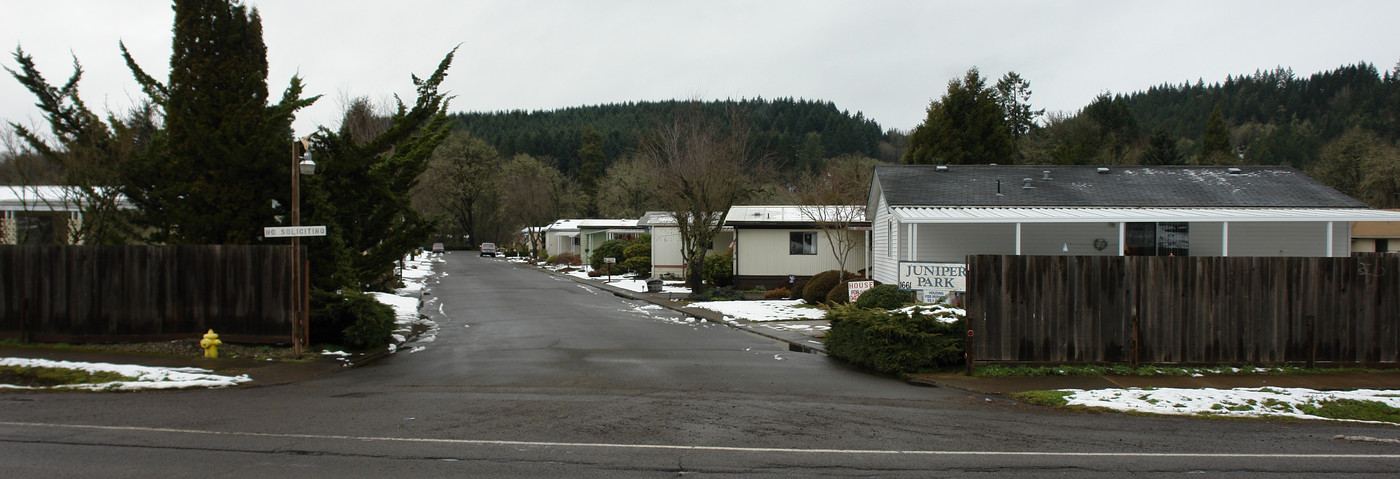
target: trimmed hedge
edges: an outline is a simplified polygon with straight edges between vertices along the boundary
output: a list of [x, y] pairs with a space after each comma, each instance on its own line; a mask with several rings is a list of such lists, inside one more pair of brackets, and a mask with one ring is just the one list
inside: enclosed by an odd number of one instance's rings
[[877, 284], [876, 286], [862, 294], [860, 298], [856, 301], [855, 306], [861, 308], [894, 309], [900, 308], [913, 302], [911, 297], [911, 293], [906, 291], [901, 291], [894, 285]]
[[765, 300], [774, 300], [789, 299], [792, 294], [786, 287], [782, 287], [772, 290], [766, 291], [763, 296]]
[[902, 374], [928, 368], [939, 368], [959, 365], [963, 362], [965, 319], [960, 317], [950, 324], [939, 321], [935, 315], [918, 312], [911, 314], [871, 309], [862, 309], [849, 304], [834, 306], [828, 314], [832, 324], [825, 341], [830, 356], [889, 374]]
[[809, 304], [814, 305], [823, 303], [826, 299], [829, 292], [845, 279], [849, 279], [856, 276], [852, 273], [844, 273], [838, 270], [830, 270], [818, 274], [809, 279], [806, 283], [802, 291], [802, 298]]
[[[826, 303], [831, 305], [849, 303], [849, 284], [854, 281], [873, 281], [868, 279], [855, 278], [843, 281], [829, 291], [826, 298]], [[881, 285], [882, 283], [875, 281], [875, 285]]]
[[623, 270], [634, 272], [643, 277], [650, 277], [652, 264], [650, 256], [636, 256], [628, 258], [620, 264]]
[[623, 254], [625, 250], [631, 243], [629, 240], [623, 239], [607, 240], [595, 248], [590, 254], [590, 267], [595, 270], [600, 270], [605, 268], [604, 259], [610, 257], [619, 262], [623, 261], [625, 258]]

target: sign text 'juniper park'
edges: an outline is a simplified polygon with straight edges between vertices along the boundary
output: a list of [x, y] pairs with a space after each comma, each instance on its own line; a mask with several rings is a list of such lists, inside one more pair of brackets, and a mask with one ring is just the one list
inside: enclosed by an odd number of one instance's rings
[[948, 293], [966, 291], [966, 280], [967, 266], [963, 263], [920, 262], [914, 261], [900, 261], [898, 265], [898, 285], [901, 290], [910, 290], [920, 292], [920, 300], [929, 301], [925, 298], [937, 299]]

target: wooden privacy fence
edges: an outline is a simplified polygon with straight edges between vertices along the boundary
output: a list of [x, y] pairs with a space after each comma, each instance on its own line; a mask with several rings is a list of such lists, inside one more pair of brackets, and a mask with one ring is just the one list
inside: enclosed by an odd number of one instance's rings
[[1347, 257], [1165, 257], [968, 255], [966, 309], [971, 336], [970, 356], [977, 361], [1040, 363], [1270, 364], [1295, 363], [1323, 363], [1397, 366], [1400, 355], [1400, 255], [1368, 253]]
[[28, 341], [79, 342], [149, 341], [196, 337], [213, 328], [225, 341], [279, 343], [291, 341], [291, 265], [295, 257], [290, 246], [205, 245], [201, 246], [0, 246], [0, 336]]

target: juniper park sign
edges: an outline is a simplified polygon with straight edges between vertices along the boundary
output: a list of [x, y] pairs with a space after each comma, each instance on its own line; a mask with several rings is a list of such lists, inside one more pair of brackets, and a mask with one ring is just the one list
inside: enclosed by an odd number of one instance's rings
[[898, 265], [898, 285], [901, 290], [919, 291], [921, 301], [935, 300], [950, 292], [961, 292], [966, 291], [967, 266], [963, 263], [900, 261]]

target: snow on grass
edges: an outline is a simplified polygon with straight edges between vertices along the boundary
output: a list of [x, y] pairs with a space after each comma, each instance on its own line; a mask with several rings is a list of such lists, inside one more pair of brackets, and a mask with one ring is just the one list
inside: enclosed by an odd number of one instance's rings
[[[428, 279], [432, 277], [435, 264], [446, 262], [444, 254], [421, 254], [405, 256], [403, 266], [400, 271], [404, 286], [395, 290], [395, 293], [372, 292], [369, 294], [377, 301], [394, 309], [396, 326], [392, 336], [394, 342], [387, 347], [391, 351], [396, 351], [399, 345], [411, 339], [416, 342], [433, 342], [439, 329], [437, 323], [419, 314], [421, 299]], [[417, 352], [425, 349], [421, 346], [412, 348], [408, 352]], [[429, 302], [436, 302], [435, 297]]]
[[753, 321], [821, 320], [826, 318], [826, 310], [812, 307], [804, 307], [804, 300], [756, 300], [754, 301], [715, 301], [691, 303], [690, 306], [707, 309], [719, 312], [726, 316]]
[[961, 308], [957, 308], [944, 303], [936, 303], [934, 304], [918, 304], [905, 307], [894, 311], [903, 313], [912, 317], [916, 311], [923, 314], [938, 315], [941, 313], [951, 313], [951, 315], [946, 314], [938, 317], [940, 322], [951, 323], [966, 316], [965, 310]]
[[[79, 370], [90, 372], [111, 372], [136, 379], [129, 381], [118, 381], [102, 383], [64, 385], [54, 386], [53, 389], [75, 389], [101, 391], [126, 391], [148, 389], [215, 388], [235, 386], [252, 380], [247, 375], [231, 376], [215, 375], [209, 370], [198, 368], [168, 368], [106, 363], [93, 363], [21, 358], [0, 358], [0, 366], [21, 367], [36, 367]], [[27, 387], [0, 384], [0, 389], [35, 389]]]
[[1300, 407], [1338, 400], [1377, 401], [1393, 408], [1400, 408], [1400, 390], [1386, 390], [1321, 391], [1303, 388], [1264, 388], [1201, 389], [1162, 388], [1146, 389], [1108, 389], [1088, 390], [1066, 389], [1061, 391], [1071, 393], [1064, 397], [1068, 405], [1105, 408], [1114, 410], [1176, 415], [1205, 415], [1235, 417], [1289, 417], [1307, 419], [1336, 420], [1307, 414]]
[[[590, 277], [587, 271], [583, 270], [575, 270], [563, 274], [573, 277], [601, 283], [605, 284], [609, 286], [636, 292], [648, 292], [646, 279], [637, 279], [626, 277], [622, 275], [613, 275], [610, 279], [607, 275], [595, 277]], [[675, 294], [684, 294], [688, 295], [691, 292], [689, 288], [678, 282], [668, 282], [663, 284], [662, 293]]]

